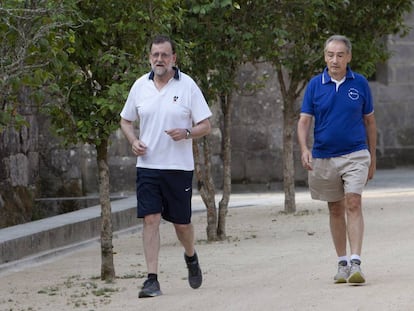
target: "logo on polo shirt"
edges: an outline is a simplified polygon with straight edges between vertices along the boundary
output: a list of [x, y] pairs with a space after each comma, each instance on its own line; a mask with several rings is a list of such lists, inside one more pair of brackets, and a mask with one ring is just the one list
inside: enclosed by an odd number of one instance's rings
[[354, 88], [350, 88], [348, 91], [348, 95], [350, 99], [354, 100], [358, 100], [360, 95], [359, 94], [358, 90]]
[[173, 102], [177, 102], [177, 101], [179, 97], [178, 96], [174, 96], [173, 98]]

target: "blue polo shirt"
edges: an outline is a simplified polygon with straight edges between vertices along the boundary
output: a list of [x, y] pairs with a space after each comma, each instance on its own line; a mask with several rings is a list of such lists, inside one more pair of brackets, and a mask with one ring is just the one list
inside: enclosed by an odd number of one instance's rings
[[313, 116], [315, 121], [314, 130], [314, 142], [311, 155], [315, 158], [327, 158], [340, 156], [364, 149], [368, 149], [367, 142], [367, 136], [364, 121], [364, 115], [368, 115], [374, 112], [372, 97], [368, 82], [364, 76], [354, 72], [348, 66], [345, 80], [336, 90], [336, 84], [329, 75], [327, 68], [320, 74], [312, 78], [308, 84], [305, 92], [301, 110], [301, 114], [307, 114]]

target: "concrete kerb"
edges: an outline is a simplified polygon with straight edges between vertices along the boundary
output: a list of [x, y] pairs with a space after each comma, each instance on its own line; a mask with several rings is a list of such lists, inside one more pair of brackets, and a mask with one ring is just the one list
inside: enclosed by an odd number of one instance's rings
[[[28, 223], [6, 228], [0, 230], [0, 270], [11, 265], [16, 261], [26, 258], [31, 260], [33, 256], [38, 257], [42, 257], [51, 252], [60, 252], [73, 245], [81, 244], [87, 241], [99, 239], [100, 233], [100, 217], [101, 211], [99, 205], [92, 207]], [[140, 221], [136, 217], [135, 198], [131, 197], [126, 199], [111, 202], [112, 210], [112, 223], [114, 232], [127, 228], [139, 225]]]
[[[62, 254], [99, 240], [100, 232], [100, 205], [28, 223], [7, 228], [0, 230], [0, 272], [31, 263], [44, 260], [51, 256]], [[374, 180], [368, 184], [366, 192], [403, 191], [414, 190], [414, 168], [401, 168], [397, 169], [378, 171]], [[125, 232], [137, 231], [141, 230], [141, 221], [136, 218], [136, 200], [135, 195], [127, 198], [111, 202], [114, 234], [121, 234]], [[270, 193], [249, 193], [231, 194], [229, 208], [253, 206], [284, 206], [284, 193], [268, 192]], [[199, 194], [193, 194], [193, 213], [205, 211], [205, 207]], [[296, 190], [296, 199], [298, 203], [309, 201], [310, 197], [307, 189], [301, 188]]]

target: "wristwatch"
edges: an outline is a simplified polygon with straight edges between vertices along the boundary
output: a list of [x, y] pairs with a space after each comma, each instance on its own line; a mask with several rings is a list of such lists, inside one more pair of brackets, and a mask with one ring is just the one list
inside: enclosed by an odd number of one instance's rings
[[190, 129], [186, 129], [186, 139], [189, 139], [191, 136], [191, 130]]

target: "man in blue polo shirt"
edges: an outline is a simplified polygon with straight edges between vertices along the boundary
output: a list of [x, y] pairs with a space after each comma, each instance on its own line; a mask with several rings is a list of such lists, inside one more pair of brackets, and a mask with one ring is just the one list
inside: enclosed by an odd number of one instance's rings
[[[329, 209], [331, 234], [338, 258], [338, 271], [334, 278], [335, 283], [365, 283], [365, 277], [361, 270], [361, 254], [364, 226], [361, 204], [361, 195], [366, 182], [373, 177], [376, 167], [376, 123], [371, 92], [367, 80], [361, 75], [351, 70], [349, 66], [352, 56], [352, 45], [347, 37], [339, 35], [333, 35], [325, 41], [324, 58], [327, 66], [323, 72], [310, 80], [305, 92], [298, 124], [298, 139], [301, 150], [301, 158], [303, 167], [308, 170], [309, 188], [313, 199], [327, 201]], [[312, 152], [308, 146], [308, 139], [313, 120], [314, 127]], [[347, 254], [347, 240], [349, 242], [350, 258]]]

